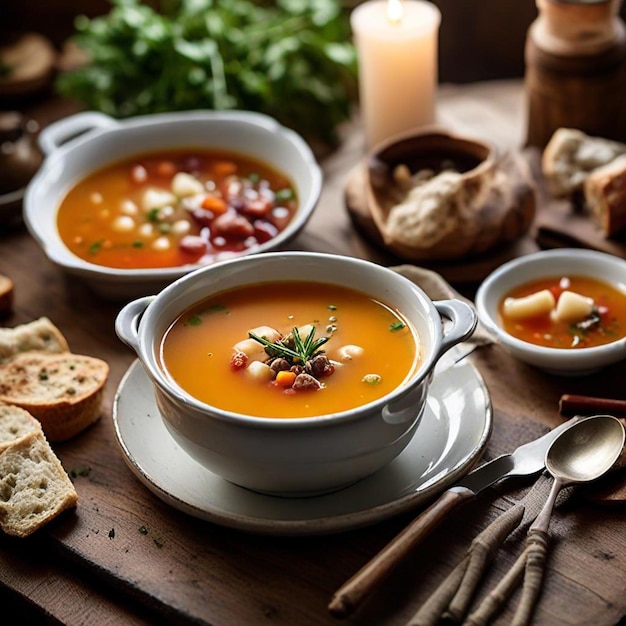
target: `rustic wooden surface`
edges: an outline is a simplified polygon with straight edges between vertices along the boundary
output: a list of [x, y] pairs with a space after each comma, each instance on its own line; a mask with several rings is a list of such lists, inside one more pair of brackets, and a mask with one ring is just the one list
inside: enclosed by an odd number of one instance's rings
[[[68, 624], [177, 624], [313, 626], [337, 624], [325, 609], [333, 593], [407, 523], [413, 512], [366, 528], [322, 537], [260, 537], [197, 520], [167, 506], [139, 483], [126, 466], [114, 436], [110, 409], [118, 382], [135, 357], [115, 336], [114, 320], [120, 305], [97, 300], [85, 285], [65, 277], [43, 255], [23, 228], [3, 228], [0, 237], [0, 271], [15, 282], [15, 314], [4, 322], [9, 327], [47, 314], [63, 331], [73, 351], [104, 358], [112, 365], [102, 420], [73, 440], [54, 447], [67, 470], [77, 472], [75, 480], [80, 506], [26, 541], [0, 537], [0, 585], [4, 603], [7, 599], [33, 623]], [[605, 507], [574, 496], [556, 511], [551, 528], [554, 540], [543, 593], [534, 622], [543, 626], [570, 624], [612, 626], [626, 614], [626, 521], [623, 507]], [[511, 359], [497, 345], [483, 347], [471, 357], [486, 381], [494, 407], [494, 428], [486, 458], [508, 450], [561, 422], [557, 404], [563, 392], [621, 398], [626, 370], [625, 362], [583, 379], [553, 378]], [[403, 626], [457, 562], [473, 536], [528, 490], [527, 480], [489, 490], [447, 521], [408, 563], [403, 564], [348, 624]], [[364, 147], [358, 120], [346, 128], [342, 148], [322, 161], [326, 177], [319, 208], [303, 233], [291, 244], [292, 248], [349, 254], [392, 265], [398, 262], [358, 234], [345, 209], [342, 193], [349, 173], [362, 156]], [[524, 134], [524, 104], [521, 83], [517, 81], [440, 89], [439, 120], [454, 129], [490, 139], [505, 148], [521, 147]], [[43, 124], [70, 111], [64, 103], [46, 104], [32, 110]], [[498, 560], [490, 579], [502, 574], [515, 557], [520, 542], [510, 544]], [[465, 280], [459, 266], [459, 287], [470, 294], [480, 276]], [[496, 623], [508, 625], [512, 613], [508, 609]]]

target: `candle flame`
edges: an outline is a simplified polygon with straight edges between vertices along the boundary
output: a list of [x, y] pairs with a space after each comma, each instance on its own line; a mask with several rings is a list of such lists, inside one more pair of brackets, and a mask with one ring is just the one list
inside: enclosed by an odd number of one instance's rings
[[388, 19], [391, 24], [398, 24], [402, 21], [403, 17], [404, 11], [402, 0], [388, 0], [387, 9], [387, 15]]

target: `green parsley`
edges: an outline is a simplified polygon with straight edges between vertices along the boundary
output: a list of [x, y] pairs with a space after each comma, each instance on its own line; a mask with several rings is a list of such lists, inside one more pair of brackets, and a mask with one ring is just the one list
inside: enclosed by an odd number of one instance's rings
[[160, 10], [141, 0], [112, 0], [110, 13], [90, 19], [85, 14], [76, 18], [74, 42], [89, 58], [85, 65], [59, 75], [55, 86], [59, 93], [80, 102], [87, 108], [120, 118], [153, 113], [202, 109], [226, 110], [239, 109], [259, 111], [271, 116], [310, 139], [316, 139], [331, 145], [339, 143], [338, 125], [350, 119], [358, 96], [356, 51], [352, 41], [349, 17], [351, 7], [335, 0], [275, 0], [168, 0], [158, 3]]
[[378, 385], [382, 380], [381, 376], [377, 374], [367, 374], [362, 378], [362, 382], [372, 386]]
[[104, 239], [93, 242], [89, 247], [89, 253], [92, 254], [97, 254], [101, 249], [104, 242]]
[[390, 332], [396, 332], [405, 328], [405, 324], [401, 321], [397, 321], [390, 324], [389, 328]]
[[159, 213], [160, 209], [156, 208], [152, 208], [154, 209], [149, 210], [146, 215], [146, 219], [151, 222], [155, 222], [159, 221]]
[[187, 319], [186, 325], [191, 326], [197, 326], [201, 324], [202, 320], [200, 316], [198, 315], [194, 315]]

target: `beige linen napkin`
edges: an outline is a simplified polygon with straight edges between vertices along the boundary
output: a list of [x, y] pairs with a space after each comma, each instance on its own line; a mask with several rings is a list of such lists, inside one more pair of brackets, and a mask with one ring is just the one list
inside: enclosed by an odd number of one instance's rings
[[[467, 303], [473, 307], [473, 303], [459, 293], [439, 274], [431, 270], [413, 265], [405, 264], [390, 268], [413, 282], [425, 292], [431, 300], [454, 299], [458, 299]], [[490, 344], [494, 341], [492, 337], [479, 322], [473, 334], [465, 343], [473, 344], [479, 346]]]

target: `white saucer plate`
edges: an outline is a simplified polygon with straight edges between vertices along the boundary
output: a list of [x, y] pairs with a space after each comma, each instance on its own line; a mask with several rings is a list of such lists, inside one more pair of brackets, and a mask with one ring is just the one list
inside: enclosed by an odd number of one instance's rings
[[471, 363], [464, 361], [437, 373], [433, 380], [426, 409], [414, 438], [400, 455], [385, 468], [351, 486], [328, 495], [303, 498], [284, 498], [259, 494], [230, 483], [198, 464], [179, 447], [166, 430], [155, 403], [152, 386], [139, 361], [134, 361], [121, 381], [114, 400], [113, 417], [115, 432], [127, 465], [147, 488], [168, 504], [188, 514], [214, 523], [254, 533], [278, 535], [311, 535], [332, 533], [367, 526], [411, 509], [431, 499], [470, 470], [483, 453], [491, 434], [492, 408], [488, 391], [481, 376]]

